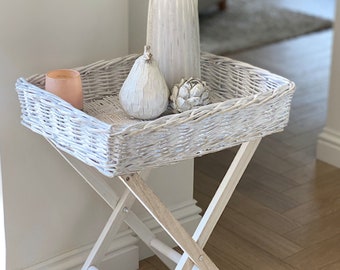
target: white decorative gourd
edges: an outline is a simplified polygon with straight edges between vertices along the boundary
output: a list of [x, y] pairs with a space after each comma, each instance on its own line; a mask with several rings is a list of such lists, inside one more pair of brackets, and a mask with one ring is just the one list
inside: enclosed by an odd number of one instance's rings
[[198, 7], [198, 0], [149, 0], [149, 8], [147, 34], [147, 42], [152, 48], [154, 57], [157, 61], [160, 69], [165, 78], [169, 89], [170, 89], [183, 78], [201, 78], [200, 65], [200, 49], [199, 30]]
[[131, 70], [120, 91], [119, 96], [120, 102], [126, 113], [135, 118], [146, 120], [157, 118], [159, 116], [167, 109], [169, 96], [169, 91], [164, 78], [159, 69], [156, 61], [154, 60], [150, 51], [150, 46], [145, 46], [145, 50], [143, 55], [137, 58]]

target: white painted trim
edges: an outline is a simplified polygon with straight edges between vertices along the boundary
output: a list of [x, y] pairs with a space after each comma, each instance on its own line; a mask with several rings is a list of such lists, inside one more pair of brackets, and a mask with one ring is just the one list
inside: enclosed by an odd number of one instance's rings
[[[121, 236], [115, 239], [109, 249], [108, 253], [104, 259], [106, 265], [109, 260], [111, 265], [122, 265], [118, 269], [127, 270], [134, 270], [138, 269], [138, 248], [137, 243], [138, 239], [130, 235], [124, 235], [126, 236]], [[25, 269], [23, 270], [71, 270], [80, 269], [90, 252], [94, 244], [91, 244], [84, 247], [81, 247], [68, 252], [50, 259], [46, 261]], [[105, 269], [104, 268], [99, 270], [109, 270], [109, 268]], [[133, 268], [130, 266], [137, 266], [137, 267]]]
[[317, 155], [316, 153], [317, 159], [318, 159], [325, 162], [337, 167], [340, 168], [340, 133], [327, 127], [325, 127], [322, 132], [319, 136], [317, 144]]
[[[108, 253], [105, 257], [100, 270], [112, 270], [112, 265], [115, 265], [114, 269], [125, 270], [138, 270], [138, 261], [154, 254], [136, 237], [130, 229], [127, 229], [119, 233], [111, 245]], [[78, 248], [50, 259], [46, 261], [22, 270], [79, 270], [85, 261], [94, 244], [93, 243], [84, 247]], [[172, 213], [189, 232], [193, 233], [201, 217], [199, 214], [201, 210], [196, 204], [196, 200], [191, 200], [182, 203], [171, 208]], [[167, 244], [174, 246], [172, 240], [168, 239], [158, 223], [154, 221], [151, 217], [147, 217], [142, 220], [147, 226], [154, 233]]]
[[0, 269], [6, 269], [6, 247], [5, 236], [4, 219], [3, 196], [3, 192], [2, 185], [3, 187], [2, 180], [1, 161], [1, 155], [0, 158]]

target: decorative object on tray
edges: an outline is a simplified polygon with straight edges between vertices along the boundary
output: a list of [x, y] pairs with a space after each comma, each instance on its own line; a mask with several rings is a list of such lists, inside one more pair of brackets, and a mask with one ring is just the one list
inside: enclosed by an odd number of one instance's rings
[[78, 71], [71, 69], [60, 69], [47, 72], [45, 79], [45, 90], [46, 90], [58, 96], [68, 102], [73, 106], [78, 109], [83, 109], [83, 99], [82, 84], [80, 74]]
[[209, 93], [209, 89], [206, 82], [199, 79], [189, 78], [188, 80], [182, 79], [180, 83], [175, 85], [172, 89], [170, 99], [170, 104], [173, 109], [177, 112], [182, 112], [196, 108], [203, 105], [208, 105], [210, 102]]
[[102, 61], [78, 68], [83, 82], [84, 104], [84, 111], [78, 110], [58, 97], [44, 90], [45, 75], [35, 75], [27, 79], [19, 78], [16, 84], [22, 115], [22, 124], [49, 139], [60, 149], [79, 159], [110, 177], [143, 170], [147, 168], [172, 164], [176, 162], [214, 152], [281, 131], [288, 123], [291, 101], [295, 88], [293, 82], [264, 70], [229, 58], [208, 54], [202, 54], [201, 59], [202, 79], [211, 87], [210, 96], [211, 104], [181, 113], [165, 115], [154, 120], [144, 121], [127, 117], [119, 102], [119, 92], [130, 70], [139, 55], [132, 55], [108, 61]]
[[199, 31], [198, 4], [197, 0], [150, 0], [149, 4], [147, 34], [147, 44], [151, 46], [154, 57], [157, 61], [160, 69], [164, 76], [169, 89], [170, 89], [183, 78], [201, 78], [200, 67], [200, 48]]
[[169, 96], [169, 90], [163, 76], [158, 67], [157, 62], [153, 58], [150, 50], [150, 46], [145, 46], [144, 54], [136, 60], [133, 66], [120, 91], [119, 98], [122, 106], [126, 113], [135, 118], [146, 120], [157, 118], [159, 116], [167, 109]]

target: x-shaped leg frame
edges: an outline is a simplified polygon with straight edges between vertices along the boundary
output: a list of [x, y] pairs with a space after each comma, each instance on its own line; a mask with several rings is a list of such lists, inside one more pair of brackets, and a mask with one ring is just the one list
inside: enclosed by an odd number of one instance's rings
[[[55, 148], [88, 183], [106, 202], [113, 210], [111, 215], [81, 270], [97, 270], [117, 232], [124, 221], [138, 236], [148, 247], [152, 249], [159, 258], [167, 265], [169, 269], [184, 270], [198, 269], [203, 270], [217, 270], [217, 267], [203, 250], [211, 234], [252, 157], [261, 139], [258, 139], [242, 144], [220, 185], [210, 203], [193, 236], [189, 235], [178, 221], [145, 182], [141, 174], [137, 173], [117, 177], [126, 187], [124, 193], [119, 197], [111, 187], [107, 183], [107, 178], [88, 166], [85, 165], [80, 161]], [[136, 198], [183, 251], [182, 255], [166, 245], [158, 239], [154, 234], [133, 212], [131, 208]]]

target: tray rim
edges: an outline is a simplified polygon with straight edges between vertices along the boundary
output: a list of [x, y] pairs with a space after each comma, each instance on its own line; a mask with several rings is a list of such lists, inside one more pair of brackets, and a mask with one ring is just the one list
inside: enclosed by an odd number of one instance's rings
[[[122, 125], [112, 123], [108, 123], [97, 118], [83, 111], [73, 107], [72, 105], [55, 95], [34, 84], [34, 82], [44, 80], [45, 74], [36, 74], [25, 78], [21, 77], [16, 80], [16, 88], [23, 84], [28, 85], [38, 93], [43, 96], [46, 96], [53, 100], [59, 105], [61, 105], [72, 113], [96, 123], [100, 126], [102, 126], [104, 130], [110, 130], [113, 136], [126, 134], [126, 129], [135, 129], [133, 130], [141, 129], [155, 125], [155, 129], [157, 122], [164, 126], [178, 115], [178, 113], [163, 115], [155, 119], [149, 120], [143, 120], [135, 119], [136, 123], [131, 124], [124, 128], [120, 128]], [[267, 70], [238, 60], [223, 56], [219, 56], [209, 53], [202, 52], [201, 57], [213, 57], [217, 59], [225, 59], [242, 65], [247, 68], [255, 70], [257, 74], [269, 79], [277, 78], [281, 81], [287, 82], [276, 89], [262, 93], [258, 93], [230, 99], [198, 107], [181, 113], [183, 117], [189, 116], [187, 121], [191, 121], [189, 115], [193, 115], [201, 111], [205, 110], [209, 111], [210, 108], [227, 103], [238, 103], [239, 101], [247, 99], [255, 101], [258, 96], [265, 97], [269, 97], [274, 93], [284, 93], [286, 91], [290, 91], [295, 89], [295, 83], [282, 76], [278, 75]], [[88, 65], [73, 68], [86, 76], [86, 72], [100, 66], [104, 69], [103, 65], [109, 66], [128, 59], [134, 59], [141, 55], [139, 54], [132, 54], [125, 56], [109, 60], [101, 60]]]

